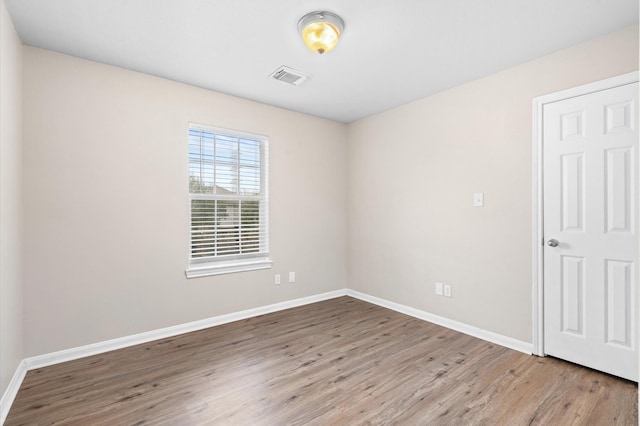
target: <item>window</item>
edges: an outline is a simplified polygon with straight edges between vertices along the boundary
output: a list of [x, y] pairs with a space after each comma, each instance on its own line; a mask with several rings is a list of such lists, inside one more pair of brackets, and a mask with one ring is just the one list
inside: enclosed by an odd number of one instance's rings
[[267, 179], [268, 141], [266, 137], [213, 128], [190, 123], [188, 140], [189, 150], [190, 253], [189, 266], [186, 272], [188, 278], [249, 270], [269, 268], [272, 264], [268, 257], [268, 212]]

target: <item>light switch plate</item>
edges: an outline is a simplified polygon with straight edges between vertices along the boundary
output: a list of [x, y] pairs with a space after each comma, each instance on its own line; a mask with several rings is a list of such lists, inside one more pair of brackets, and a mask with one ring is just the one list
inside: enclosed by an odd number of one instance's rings
[[443, 283], [439, 282], [436, 282], [435, 285], [435, 294], [441, 296], [444, 294], [443, 291]]
[[476, 207], [483, 207], [484, 203], [484, 196], [482, 192], [478, 192], [480, 193], [474, 193], [473, 198], [473, 205]]

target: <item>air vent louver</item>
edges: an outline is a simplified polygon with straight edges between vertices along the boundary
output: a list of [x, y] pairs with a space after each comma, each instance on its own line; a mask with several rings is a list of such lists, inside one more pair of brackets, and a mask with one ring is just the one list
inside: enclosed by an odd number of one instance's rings
[[285, 66], [282, 66], [269, 76], [282, 82], [294, 85], [299, 85], [308, 78], [308, 76], [298, 71]]

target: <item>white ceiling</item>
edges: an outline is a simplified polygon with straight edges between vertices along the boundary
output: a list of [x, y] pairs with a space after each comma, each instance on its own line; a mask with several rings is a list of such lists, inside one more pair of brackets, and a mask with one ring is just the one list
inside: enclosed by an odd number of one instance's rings
[[[350, 122], [441, 91], [638, 22], [638, 0], [238, 0], [4, 0], [23, 43], [194, 85], [342, 122]], [[297, 31], [297, 22], [301, 16], [315, 10], [330, 10], [345, 19], [346, 27], [337, 49], [322, 56], [314, 54], [306, 49]], [[298, 87], [267, 78], [281, 64], [309, 74], [310, 78]]]

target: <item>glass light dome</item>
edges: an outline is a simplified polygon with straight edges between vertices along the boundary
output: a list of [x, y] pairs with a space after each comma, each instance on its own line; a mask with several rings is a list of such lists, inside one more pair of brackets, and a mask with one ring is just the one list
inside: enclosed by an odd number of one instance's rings
[[323, 54], [334, 49], [344, 28], [344, 21], [337, 15], [330, 12], [321, 12], [319, 11], [310, 13], [302, 17], [298, 23], [298, 28], [301, 33], [306, 46], [312, 51], [316, 53]]

